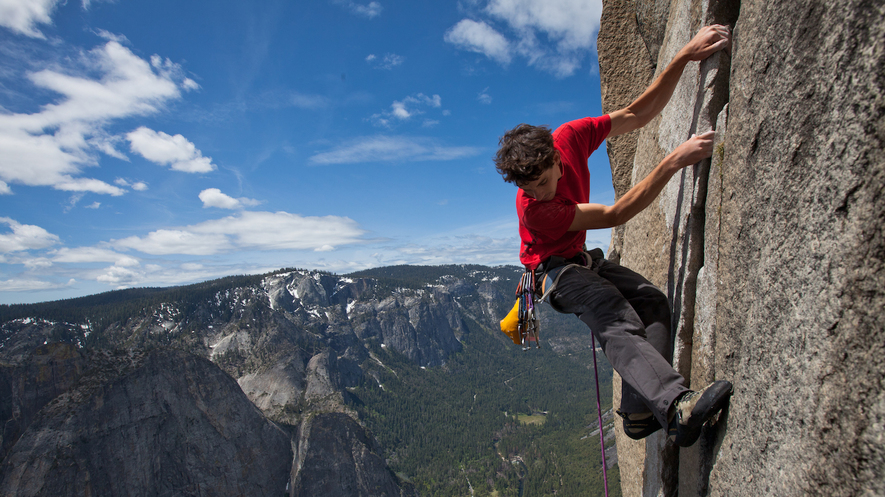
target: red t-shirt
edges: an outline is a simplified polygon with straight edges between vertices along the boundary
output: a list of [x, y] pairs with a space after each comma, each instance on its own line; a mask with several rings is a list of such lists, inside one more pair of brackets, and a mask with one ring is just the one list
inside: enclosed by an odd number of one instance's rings
[[553, 132], [554, 146], [560, 153], [562, 165], [562, 176], [558, 182], [556, 196], [550, 201], [537, 201], [519, 189], [516, 198], [516, 205], [519, 221], [519, 232], [521, 240], [520, 261], [529, 269], [534, 269], [547, 258], [554, 255], [571, 258], [583, 249], [586, 234], [584, 230], [568, 232], [568, 228], [574, 219], [576, 204], [589, 202], [589, 172], [587, 161], [589, 157], [601, 144], [611, 131], [611, 121], [608, 114], [600, 117], [580, 119], [563, 124]]

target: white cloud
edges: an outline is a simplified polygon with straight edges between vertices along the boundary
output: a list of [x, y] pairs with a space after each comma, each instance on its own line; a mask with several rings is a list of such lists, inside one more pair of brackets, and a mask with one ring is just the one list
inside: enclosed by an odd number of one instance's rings
[[94, 49], [84, 60], [85, 70], [100, 70], [104, 73], [99, 81], [46, 69], [31, 74], [30, 78], [37, 86], [55, 91], [67, 98], [60, 103], [46, 105], [41, 113], [27, 116], [28, 131], [38, 131], [53, 127], [76, 126], [88, 123], [103, 123], [111, 119], [154, 113], [168, 100], [180, 97], [180, 92], [175, 80], [181, 71], [180, 67], [155, 55], [151, 59], [150, 64], [137, 56], [117, 42], [111, 41], [102, 47]]
[[365, 60], [369, 63], [374, 65], [377, 68], [389, 70], [403, 64], [405, 57], [391, 53], [386, 53], [382, 59], [378, 60], [377, 56], [373, 54], [368, 55]]
[[381, 4], [375, 1], [373, 1], [365, 5], [356, 3], [351, 0], [334, 0], [335, 3], [344, 7], [352, 13], [369, 18], [373, 18], [377, 16], [382, 12], [383, 8]]
[[2, 181], [0, 181], [0, 195], [5, 195], [12, 194], [12, 191], [8, 184]]
[[[108, 31], [101, 29], [93, 31], [96, 35], [104, 39], [109, 41], [113, 41], [117, 42], [121, 44], [129, 44], [128, 38], [124, 35], [115, 34]], [[87, 2], [84, 0], [84, 9], [88, 8]]]
[[202, 202], [204, 208], [212, 207], [235, 210], [244, 208], [246, 206], [252, 206], [260, 204], [260, 201], [247, 198], [234, 198], [225, 194], [216, 188], [210, 188], [200, 192], [199, 197]]
[[0, 233], [0, 253], [8, 253], [29, 250], [46, 248], [59, 243], [59, 237], [38, 226], [21, 224], [11, 218], [5, 217], [0, 217], [0, 223], [5, 224], [11, 229], [11, 232], [5, 233]]
[[194, 255], [209, 255], [227, 252], [234, 247], [225, 236], [220, 234], [212, 234], [196, 233], [187, 230], [161, 229], [150, 233], [143, 237], [134, 236], [110, 242], [116, 247], [123, 249], [132, 249], [152, 255], [169, 255], [173, 254]]
[[242, 204], [237, 200], [223, 193], [219, 189], [213, 188], [200, 191], [199, 198], [203, 203], [203, 208], [214, 207], [226, 209], [238, 209], [242, 207]]
[[91, 158], [79, 150], [69, 151], [57, 136], [49, 135], [33, 135], [23, 130], [3, 126], [4, 116], [0, 116], [0, 175], [5, 183], [19, 183], [31, 186], [50, 186], [58, 190], [71, 191], [86, 191], [114, 195], [122, 195], [124, 191], [99, 180], [73, 177], [81, 171], [79, 166], [91, 162]]
[[33, 258], [24, 259], [21, 261], [25, 267], [31, 270], [38, 269], [43, 269], [47, 268], [52, 267], [53, 263], [48, 259], [44, 257], [37, 257]]
[[512, 57], [510, 44], [506, 38], [493, 28], [484, 22], [479, 22], [468, 19], [464, 19], [448, 30], [444, 37], [445, 41], [463, 49], [483, 54], [492, 59], [504, 65], [509, 64]]
[[95, 281], [103, 282], [118, 288], [123, 288], [136, 285], [145, 279], [145, 274], [144, 270], [118, 266], [114, 265], [105, 269], [103, 274], [100, 274], [95, 277]]
[[143, 237], [131, 237], [110, 242], [115, 247], [135, 250], [154, 255], [180, 254], [185, 255], [213, 255], [241, 249], [264, 250], [326, 250], [331, 247], [361, 243], [365, 231], [349, 218], [336, 216], [308, 217], [282, 212], [243, 212], [236, 215], [197, 224], [178, 229], [166, 229], [154, 231]]
[[318, 109], [327, 107], [331, 104], [328, 98], [320, 95], [312, 95], [295, 92], [289, 96], [289, 101], [291, 105], [297, 108], [308, 109]]
[[155, 55], [149, 64], [115, 41], [110, 42], [87, 53], [66, 68], [40, 70], [29, 74], [28, 78], [36, 87], [62, 95], [55, 102], [44, 105], [39, 112], [31, 114], [0, 114], [0, 180], [7, 184], [17, 183], [33, 186], [48, 186], [59, 190], [121, 195], [125, 190], [99, 180], [79, 176], [83, 167], [98, 165], [98, 153], [108, 153], [115, 156], [112, 139], [108, 137], [105, 129], [113, 120], [156, 113], [169, 101], [180, 98], [181, 90], [192, 88], [196, 84], [184, 77], [181, 67]]
[[144, 182], [140, 181], [132, 183], [128, 180], [123, 178], [117, 178], [113, 183], [122, 187], [127, 187], [137, 191], [144, 191], [148, 189], [148, 185]]
[[43, 281], [31, 279], [9, 279], [11, 280], [0, 281], [0, 291], [9, 292], [21, 292], [47, 290], [61, 288], [73, 285], [73, 283], [76, 281], [72, 279], [65, 284], [57, 284], [46, 281]]
[[397, 162], [410, 161], [414, 162], [455, 160], [477, 155], [481, 152], [481, 148], [464, 146], [458, 147], [441, 146], [435, 139], [398, 136], [376, 136], [363, 138], [341, 146], [333, 150], [316, 154], [308, 159], [312, 164], [339, 164], [373, 162]]
[[[550, 72], [559, 77], [565, 77], [574, 73], [580, 66], [587, 53], [594, 49], [602, 9], [601, 0], [489, 0], [485, 8], [474, 13], [480, 20], [464, 19], [451, 28], [444, 37], [445, 41], [465, 50], [481, 53], [504, 65], [508, 64], [513, 56], [517, 54], [527, 59], [528, 64]], [[496, 22], [503, 22], [510, 39], [491, 26]]]
[[232, 238], [237, 247], [270, 250], [290, 249], [297, 250], [326, 250], [330, 246], [348, 245], [361, 242], [360, 237], [366, 234], [355, 221], [345, 217], [332, 216], [314, 217], [304, 217], [283, 212], [245, 212], [239, 215], [203, 223], [195, 228], [198, 232], [223, 234]]
[[123, 288], [137, 286], [163, 286], [187, 284], [235, 274], [259, 274], [278, 268], [274, 267], [257, 269], [241, 265], [206, 266], [198, 263], [180, 263], [170, 262], [162, 265], [154, 264], [148, 264], [138, 268], [127, 268], [116, 265], [88, 272], [88, 279], [106, 283], [117, 288]]
[[36, 38], [46, 38], [36, 27], [37, 24], [51, 24], [51, 16], [60, 0], [0, 0], [0, 25], [20, 34]]
[[592, 48], [595, 41], [595, 35], [599, 28], [599, 23], [602, 7], [601, 0], [590, 1], [586, 0], [490, 0], [486, 10], [491, 15], [506, 22], [516, 31], [533, 31], [543, 33], [556, 42], [561, 51]]
[[68, 263], [77, 264], [101, 262], [111, 262], [118, 266], [127, 267], [137, 266], [141, 264], [138, 259], [126, 254], [122, 254], [106, 248], [94, 247], [79, 247], [77, 248], [63, 248], [53, 251], [49, 255], [50, 259], [55, 263]]
[[138, 153], [148, 160], [161, 165], [168, 165], [174, 170], [191, 173], [205, 173], [217, 169], [209, 157], [203, 157], [201, 152], [189, 141], [179, 134], [172, 136], [162, 132], [158, 132], [143, 126], [125, 135], [130, 142], [132, 152]]
[[66, 213], [71, 211], [82, 199], [85, 194], [83, 193], [74, 193], [69, 199], [67, 205], [65, 205], [63, 211]]
[[418, 93], [417, 95], [405, 97], [402, 101], [394, 101], [391, 105], [391, 110], [371, 116], [371, 120], [377, 124], [385, 127], [390, 126], [392, 118], [401, 121], [406, 121], [417, 115], [424, 114], [423, 107], [441, 108], [441, 98], [439, 95], [427, 96], [422, 93]]
[[492, 98], [488, 93], [488, 87], [484, 89], [478, 94], [477, 99], [480, 103], [487, 104], [491, 104], [492, 100]]

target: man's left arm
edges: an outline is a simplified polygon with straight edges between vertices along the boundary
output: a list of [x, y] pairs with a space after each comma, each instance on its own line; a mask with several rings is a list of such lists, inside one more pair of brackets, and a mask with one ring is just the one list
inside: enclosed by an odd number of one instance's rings
[[681, 49], [667, 67], [643, 93], [633, 102], [628, 106], [610, 114], [611, 122], [611, 130], [608, 136], [612, 137], [629, 132], [642, 127], [662, 111], [671, 97], [687, 63], [691, 61], [699, 61], [705, 59], [714, 53], [727, 47], [730, 42], [730, 34], [728, 26], [718, 25], [713, 25], [702, 28], [694, 38]]

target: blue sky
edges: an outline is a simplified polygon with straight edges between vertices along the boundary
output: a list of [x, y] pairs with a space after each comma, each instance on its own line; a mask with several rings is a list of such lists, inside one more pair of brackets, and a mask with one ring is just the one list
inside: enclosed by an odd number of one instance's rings
[[[0, 0], [0, 303], [24, 303], [68, 298], [128, 287], [180, 285], [229, 275], [260, 273], [289, 266], [340, 273], [393, 264], [518, 264], [518, 241], [514, 208], [515, 187], [502, 181], [492, 162], [499, 136], [520, 122], [556, 126], [571, 119], [601, 114], [595, 43], [601, 9], [600, 0], [309, 1], [200, 1]], [[590, 158], [592, 202], [611, 203], [614, 195], [604, 146]], [[608, 247], [610, 231], [588, 232], [588, 245]]]

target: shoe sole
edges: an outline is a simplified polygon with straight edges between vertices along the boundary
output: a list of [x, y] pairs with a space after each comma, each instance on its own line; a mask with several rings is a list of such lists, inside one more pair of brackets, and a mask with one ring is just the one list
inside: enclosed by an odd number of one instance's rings
[[643, 426], [637, 431], [627, 431], [633, 428], [628, 428], [626, 424], [624, 426], [624, 432], [627, 437], [636, 440], [641, 440], [662, 429], [661, 425], [653, 418], [651, 422]]
[[700, 435], [702, 426], [719, 411], [729, 399], [733, 392], [733, 386], [730, 382], [723, 380], [718, 380], [711, 384], [704, 392], [692, 410], [691, 415], [678, 445], [685, 447], [691, 446], [696, 442]]

